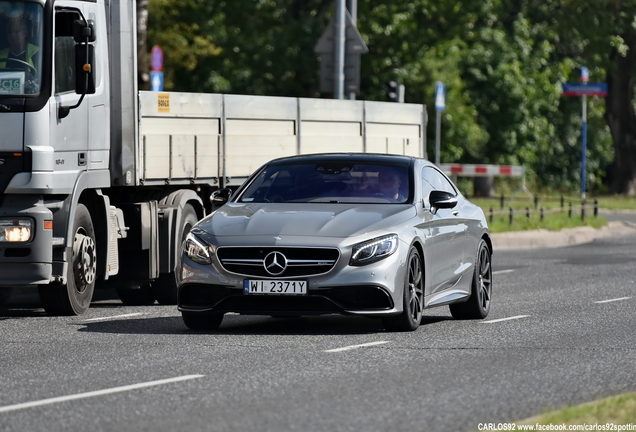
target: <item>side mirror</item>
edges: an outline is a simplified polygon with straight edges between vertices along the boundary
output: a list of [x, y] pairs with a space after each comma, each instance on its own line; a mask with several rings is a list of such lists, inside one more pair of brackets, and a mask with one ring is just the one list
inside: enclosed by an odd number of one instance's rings
[[95, 26], [95, 22], [92, 20], [83, 21], [85, 20], [74, 20], [73, 23], [73, 34], [74, 40], [76, 44], [95, 42], [96, 38]]
[[213, 192], [210, 198], [211, 203], [215, 207], [220, 207], [228, 202], [232, 194], [232, 190], [228, 188], [223, 188]]
[[431, 192], [429, 196], [429, 200], [431, 208], [431, 211], [434, 215], [438, 209], [448, 209], [453, 208], [457, 205], [458, 201], [456, 196], [448, 192], [435, 190]]

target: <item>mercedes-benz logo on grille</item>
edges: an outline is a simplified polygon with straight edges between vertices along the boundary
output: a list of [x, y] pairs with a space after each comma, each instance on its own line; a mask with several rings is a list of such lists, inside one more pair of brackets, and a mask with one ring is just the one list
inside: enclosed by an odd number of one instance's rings
[[280, 252], [275, 251], [270, 253], [265, 257], [264, 262], [264, 268], [269, 274], [274, 276], [279, 275], [283, 273], [287, 267], [287, 258]]

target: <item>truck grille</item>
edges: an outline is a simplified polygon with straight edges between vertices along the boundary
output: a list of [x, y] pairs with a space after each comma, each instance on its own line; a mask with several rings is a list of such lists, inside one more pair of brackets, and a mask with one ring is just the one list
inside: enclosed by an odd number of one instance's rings
[[340, 254], [338, 249], [329, 248], [263, 247], [220, 247], [217, 252], [221, 264], [226, 271], [241, 275], [272, 278], [283, 278], [316, 275], [326, 273], [335, 266]]

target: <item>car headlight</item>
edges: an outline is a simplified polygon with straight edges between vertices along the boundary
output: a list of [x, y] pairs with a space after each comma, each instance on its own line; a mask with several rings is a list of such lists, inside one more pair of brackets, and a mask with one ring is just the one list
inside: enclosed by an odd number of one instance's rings
[[26, 242], [30, 240], [32, 236], [32, 221], [28, 219], [2, 219], [0, 222], [0, 242]]
[[385, 258], [391, 255], [397, 250], [398, 240], [398, 235], [392, 234], [373, 239], [353, 246], [352, 252], [352, 256], [350, 261], [350, 265], [355, 266], [360, 266], [375, 262]]
[[187, 256], [193, 261], [199, 264], [211, 264], [211, 256], [212, 248], [196, 237], [193, 234], [189, 233], [185, 240], [184, 247], [184, 251]]

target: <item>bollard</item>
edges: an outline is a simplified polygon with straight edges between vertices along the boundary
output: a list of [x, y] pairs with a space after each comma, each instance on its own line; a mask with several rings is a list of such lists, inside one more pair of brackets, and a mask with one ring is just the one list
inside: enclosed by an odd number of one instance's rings
[[568, 215], [569, 218], [572, 218], [572, 202], [569, 202], [569, 206]]
[[490, 207], [489, 212], [489, 221], [492, 225], [493, 222], [494, 216], [494, 211], [492, 207]]
[[583, 199], [581, 205], [581, 220], [584, 221], [585, 221], [586, 205], [586, 201], [587, 200]]
[[514, 212], [512, 207], [510, 207], [509, 210], [509, 224], [511, 225], [513, 224]]
[[502, 192], [500, 199], [500, 203], [501, 209], [504, 209], [504, 195]]
[[540, 196], [536, 195], [534, 197], [534, 206], [535, 210], [538, 209], [539, 197]]
[[597, 217], [598, 215], [598, 199], [595, 199], [594, 202], [594, 206], [593, 213], [594, 217]]
[[528, 207], [526, 207], [526, 217], [529, 222], [530, 219], [530, 208]]
[[542, 223], [544, 220], [544, 209], [545, 208], [541, 207], [540, 212], [540, 219]]

